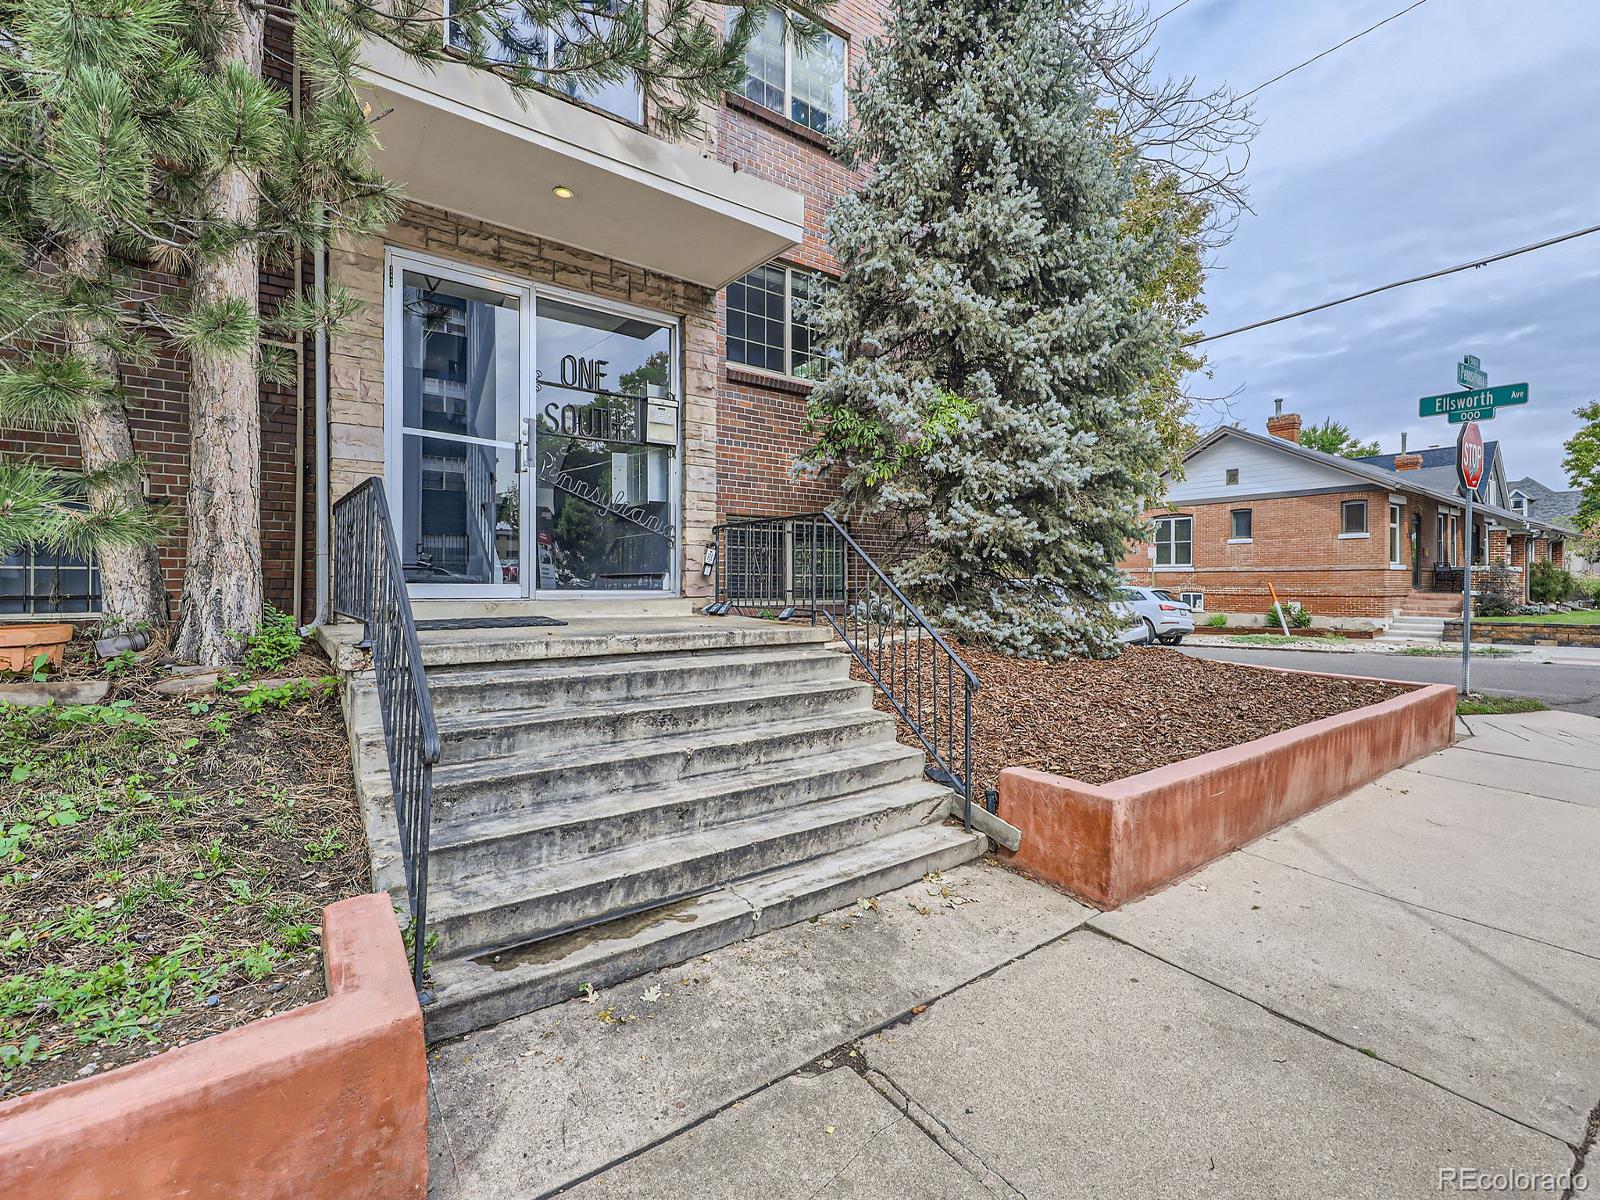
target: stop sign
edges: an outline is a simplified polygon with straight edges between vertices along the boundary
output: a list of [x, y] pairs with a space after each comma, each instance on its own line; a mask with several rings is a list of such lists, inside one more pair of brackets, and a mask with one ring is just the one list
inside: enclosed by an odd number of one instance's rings
[[1485, 467], [1485, 453], [1483, 439], [1477, 423], [1470, 421], [1463, 424], [1458, 440], [1457, 464], [1459, 477], [1464, 488], [1475, 492], [1482, 480]]

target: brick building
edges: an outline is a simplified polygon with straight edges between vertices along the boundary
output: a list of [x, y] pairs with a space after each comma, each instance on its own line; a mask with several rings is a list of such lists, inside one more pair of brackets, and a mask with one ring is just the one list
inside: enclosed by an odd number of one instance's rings
[[[406, 188], [408, 207], [384, 235], [308, 256], [292, 273], [263, 279], [266, 305], [293, 288], [338, 284], [368, 303], [323, 352], [307, 338], [300, 387], [262, 389], [262, 549], [269, 600], [309, 621], [327, 580], [330, 512], [341, 495], [372, 474], [384, 479], [413, 597], [420, 600], [542, 603], [617, 599], [680, 605], [709, 593], [702, 569], [714, 526], [725, 517], [815, 510], [832, 498], [827, 484], [792, 475], [802, 439], [810, 336], [794, 305], [836, 268], [823, 234], [828, 207], [854, 180], [830, 152], [828, 135], [845, 117], [844, 81], [887, 10], [873, 0], [849, 0], [828, 10], [828, 37], [804, 52], [786, 45], [777, 13], [749, 48], [744, 86], [701, 111], [701, 130], [677, 143], [655, 136], [638, 90], [614, 84], [580, 95], [553, 90], [519, 97], [498, 77], [457, 64], [424, 71], [380, 42], [364, 46], [369, 99], [384, 118], [378, 167]], [[152, 464], [152, 499], [179, 507], [188, 483], [187, 366], [172, 348], [152, 368], [124, 373], [138, 451]], [[91, 566], [38, 553], [17, 555], [0, 565], [0, 619], [93, 613], [97, 591]], [[0, 450], [75, 461], [73, 439], [3, 432]], [[174, 604], [182, 581], [182, 536], [162, 551]], [[281, 40], [267, 60], [287, 74], [290, 48]], [[149, 272], [152, 297], [180, 283]]]
[[1186, 456], [1182, 480], [1169, 481], [1166, 503], [1148, 513], [1155, 540], [1132, 547], [1122, 566], [1131, 579], [1180, 594], [1208, 613], [1225, 613], [1239, 623], [1262, 620], [1273, 596], [1301, 603], [1318, 626], [1370, 632], [1384, 628], [1396, 615], [1447, 616], [1459, 605], [1460, 570], [1470, 551], [1474, 565], [1505, 567], [1525, 599], [1527, 562], [1563, 557], [1564, 533], [1508, 507], [1499, 444], [1486, 443], [1488, 463], [1474, 502], [1473, 529], [1465, 529], [1465, 496], [1455, 478], [1455, 447], [1353, 459], [1329, 455], [1299, 444], [1300, 416], [1279, 411], [1267, 421], [1267, 436], [1236, 427], [1219, 428], [1201, 440]]

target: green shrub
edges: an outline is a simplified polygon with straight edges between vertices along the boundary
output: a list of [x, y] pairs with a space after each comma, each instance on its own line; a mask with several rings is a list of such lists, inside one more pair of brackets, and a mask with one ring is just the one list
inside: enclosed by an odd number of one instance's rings
[[1582, 575], [1573, 577], [1573, 599], [1581, 601], [1591, 607], [1600, 607], [1600, 575]]
[[1226, 627], [1228, 620], [1226, 614], [1220, 613], [1216, 613], [1207, 617], [1205, 621], [1206, 626], [1214, 628], [1222, 628]]
[[1290, 628], [1309, 628], [1312, 623], [1312, 616], [1301, 604], [1292, 601], [1285, 605], [1275, 604], [1266, 613], [1267, 622], [1270, 627], [1281, 627], [1279, 611], [1282, 608], [1283, 616]]
[[293, 617], [269, 605], [265, 609], [260, 627], [257, 632], [245, 640], [244, 665], [252, 672], [269, 672], [279, 669], [292, 660], [301, 650], [303, 642]]
[[1564, 602], [1573, 593], [1574, 581], [1571, 573], [1547, 561], [1533, 563], [1529, 578], [1529, 597], [1535, 603], [1552, 604]]

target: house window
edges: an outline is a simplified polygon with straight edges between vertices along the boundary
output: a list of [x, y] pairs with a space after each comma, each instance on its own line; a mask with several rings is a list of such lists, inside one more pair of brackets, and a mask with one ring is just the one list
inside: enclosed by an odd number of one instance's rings
[[1237, 541], [1249, 541], [1252, 537], [1252, 509], [1237, 509], [1231, 511], [1230, 539]]
[[748, 99], [818, 133], [825, 133], [843, 123], [845, 109], [846, 45], [843, 38], [826, 30], [810, 46], [796, 46], [793, 39], [785, 37], [783, 12], [772, 9], [767, 14], [745, 50], [746, 77], [740, 91]]
[[74, 555], [34, 547], [21, 549], [0, 559], [0, 615], [17, 616], [94, 613], [100, 610], [100, 572], [93, 562]]
[[1179, 592], [1179, 601], [1185, 604], [1195, 611], [1204, 611], [1204, 592]]
[[804, 318], [805, 306], [818, 297], [825, 278], [818, 273], [774, 263], [756, 269], [727, 286], [727, 357], [730, 361], [787, 375], [803, 375], [807, 366], [822, 356], [816, 345], [814, 328]]
[[[490, 61], [539, 71], [571, 61], [573, 46], [609, 37], [614, 31], [615, 19], [625, 12], [631, 0], [591, 0], [554, 24], [532, 21], [522, 5], [510, 4], [489, 20], [489, 35], [483, 52]], [[543, 81], [553, 90], [638, 124], [642, 122], [642, 98], [636, 81], [629, 79], [593, 84], [583, 88], [559, 73]], [[451, 44], [462, 49], [470, 48], [466, 30], [458, 21], [450, 20], [449, 27]]]
[[1368, 533], [1367, 501], [1363, 500], [1347, 500], [1341, 504], [1341, 535], [1359, 535]]
[[1154, 523], [1156, 555], [1156, 566], [1192, 566], [1192, 518], [1187, 516], [1157, 518]]
[[1402, 564], [1402, 537], [1403, 505], [1392, 503], [1389, 506], [1389, 524], [1388, 528], [1389, 546], [1389, 559], [1392, 564], [1398, 565]]
[[1238, 468], [1228, 468], [1225, 473], [1225, 481], [1226, 485], [1235, 485], [1239, 484], [1240, 472]]

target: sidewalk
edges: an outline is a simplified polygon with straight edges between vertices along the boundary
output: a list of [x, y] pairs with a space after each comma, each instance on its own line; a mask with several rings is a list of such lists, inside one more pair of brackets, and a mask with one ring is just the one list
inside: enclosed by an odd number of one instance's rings
[[[1600, 1089], [1600, 721], [1564, 712], [1468, 719], [1471, 737], [1265, 838], [1121, 912], [1101, 915], [993, 866], [975, 865], [807, 925], [787, 929], [437, 1049], [434, 1055], [434, 1196], [533, 1197], [581, 1179], [570, 1197], [788, 1198], [1321, 1196], [1382, 1198], [1452, 1194], [1556, 1196], [1595, 1138]], [[1468, 1172], [1548, 1175], [1491, 1186]]]

